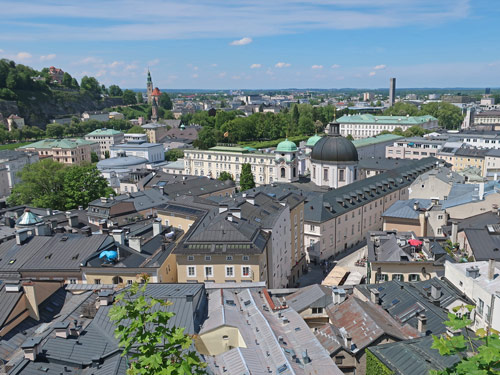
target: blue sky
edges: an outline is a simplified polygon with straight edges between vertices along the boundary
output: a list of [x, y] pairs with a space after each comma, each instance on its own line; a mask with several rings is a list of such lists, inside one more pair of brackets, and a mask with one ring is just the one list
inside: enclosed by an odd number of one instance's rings
[[60, 0], [0, 0], [0, 56], [38, 68], [54, 65], [79, 78], [85, 75], [94, 75], [105, 85], [118, 84], [122, 87], [138, 88], [145, 86], [145, 71], [150, 68], [155, 86], [162, 88], [236, 89], [241, 88], [375, 88], [388, 86], [389, 77], [397, 77], [397, 87], [500, 87], [500, 50], [497, 45], [500, 34], [500, 4], [490, 0], [258, 0], [249, 1], [233, 0], [136, 1], [132, 0]]

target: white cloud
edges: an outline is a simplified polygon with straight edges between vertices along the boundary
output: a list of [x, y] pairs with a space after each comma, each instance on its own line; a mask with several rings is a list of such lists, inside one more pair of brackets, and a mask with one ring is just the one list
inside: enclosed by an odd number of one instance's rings
[[233, 80], [237, 80], [241, 79], [241, 76], [237, 75], [235, 75], [231, 77]]
[[4, 50], [2, 49], [0, 49], [0, 53], [4, 53]]
[[196, 71], [200, 68], [198, 66], [194, 66], [193, 69], [194, 70]]
[[377, 70], [382, 70], [386, 68], [386, 65], [382, 64], [381, 65], [377, 65], [372, 69]]
[[40, 56], [40, 60], [43, 61], [47, 61], [52, 60], [56, 58], [56, 54], [47, 54], [49, 55], [44, 55]]
[[192, 75], [192, 78], [197, 78], [200, 76], [196, 73]]
[[369, 73], [370, 78], [371, 77], [376, 75], [376, 72], [373, 71]]
[[154, 66], [159, 64], [160, 63], [160, 59], [156, 58], [157, 59], [154, 59], [150, 61], [148, 61], [148, 66]]
[[276, 63], [275, 66], [277, 68], [281, 68], [290, 67], [291, 65], [290, 63], [280, 62]]
[[17, 60], [21, 60], [22, 61], [31, 59], [32, 55], [30, 53], [26, 52], [19, 52], [18, 54], [17, 52], [16, 58]]
[[230, 44], [231, 45], [236, 46], [240, 46], [250, 44], [252, 42], [252, 38], [248, 37], [244, 37], [244, 38], [237, 40], [232, 41]]
[[111, 63], [107, 66], [110, 68], [116, 68], [121, 65], [123, 65], [123, 62], [117, 61], [115, 61]]
[[102, 62], [102, 60], [98, 58], [94, 57], [87, 57], [80, 61], [81, 64], [97, 64]]
[[218, 74], [218, 77], [222, 78], [226, 76], [226, 72], [222, 72]]
[[312, 65], [312, 67], [310, 68], [317, 70], [323, 69], [323, 65]]
[[340, 67], [340, 65], [336, 64], [334, 64], [330, 67], [333, 69], [341, 68]]
[[214, 63], [209, 66], [213, 67], [215, 67], [219, 66], [215, 63]]
[[262, 66], [261, 64], [257, 64], [255, 63], [251, 65], [250, 68], [251, 69], [257, 69], [262, 67]]

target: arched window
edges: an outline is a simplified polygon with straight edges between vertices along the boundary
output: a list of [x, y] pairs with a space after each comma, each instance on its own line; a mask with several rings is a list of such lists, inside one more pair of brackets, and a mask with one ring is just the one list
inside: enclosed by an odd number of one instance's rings
[[123, 283], [123, 279], [121, 277], [117, 276], [115, 276], [114, 278], [113, 276], [112, 283], [115, 284], [119, 284]]
[[281, 169], [281, 178], [285, 178], [286, 174], [285, 168], [283, 166]]
[[293, 176], [295, 179], [296, 175], [296, 169], [294, 166], [293, 171]]

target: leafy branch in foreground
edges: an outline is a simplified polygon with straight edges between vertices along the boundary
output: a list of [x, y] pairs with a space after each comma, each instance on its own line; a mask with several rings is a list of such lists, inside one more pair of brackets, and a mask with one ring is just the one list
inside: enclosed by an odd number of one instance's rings
[[167, 311], [167, 307], [173, 303], [146, 295], [147, 283], [143, 284], [134, 283], [116, 298], [116, 302], [110, 310], [110, 318], [116, 325], [115, 335], [119, 340], [119, 346], [123, 348], [122, 356], [128, 356], [131, 365], [127, 371], [128, 375], [188, 375], [207, 374], [203, 369], [205, 366], [194, 351], [189, 351], [193, 340], [190, 336], [184, 333], [184, 329], [171, 326], [168, 321], [176, 314]]
[[449, 313], [448, 316], [449, 320], [444, 322], [449, 327], [454, 330], [461, 330], [464, 334], [450, 337], [445, 335], [439, 336], [433, 336], [434, 342], [432, 348], [439, 350], [439, 353], [444, 356], [456, 355], [460, 356], [460, 360], [451, 367], [441, 370], [434, 370], [430, 373], [434, 375], [485, 375], [500, 374], [500, 340], [498, 331], [491, 329], [478, 329], [476, 332], [477, 337], [470, 336], [467, 328], [472, 322], [467, 315], [459, 315], [455, 313], [465, 309], [470, 313], [475, 307], [471, 305], [458, 306], [453, 309], [455, 314]]

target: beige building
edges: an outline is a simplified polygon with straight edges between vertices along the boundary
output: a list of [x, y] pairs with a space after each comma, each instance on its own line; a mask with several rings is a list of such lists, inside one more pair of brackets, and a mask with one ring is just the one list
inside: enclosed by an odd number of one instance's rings
[[160, 143], [167, 134], [170, 129], [170, 127], [165, 124], [153, 123], [147, 123], [149, 124], [142, 125], [142, 127], [146, 132], [148, 139], [150, 143]]
[[395, 141], [392, 145], [387, 146], [385, 156], [390, 159], [410, 159], [417, 160], [428, 157], [436, 157], [438, 152], [440, 151], [444, 143], [443, 141], [431, 140], [419, 137], [413, 137], [411, 138], [407, 138]]
[[40, 141], [18, 148], [19, 151], [38, 152], [40, 160], [41, 159], [50, 157], [55, 161], [68, 165], [79, 164], [86, 162], [91, 162], [91, 152], [95, 152], [99, 155], [99, 144], [95, 142], [82, 139], [60, 139], [56, 140], [52, 139], [45, 139]]
[[470, 168], [474, 168], [479, 170], [482, 177], [485, 173], [485, 157], [488, 150], [484, 149], [473, 148], [465, 147], [460, 147], [455, 153], [452, 159], [452, 165], [453, 163], [452, 171], [459, 171]]
[[500, 149], [492, 149], [487, 152], [485, 156], [484, 167], [484, 171], [483, 176], [491, 179], [496, 180], [500, 178]]
[[98, 129], [86, 135], [85, 138], [88, 141], [94, 142], [99, 144], [99, 151], [98, 155], [100, 159], [104, 159], [106, 156], [106, 151], [110, 157], [110, 147], [116, 144], [122, 143], [124, 139], [124, 133], [113, 129], [108, 129], [104, 128], [102, 129]]

